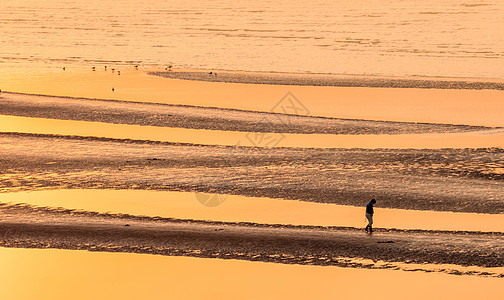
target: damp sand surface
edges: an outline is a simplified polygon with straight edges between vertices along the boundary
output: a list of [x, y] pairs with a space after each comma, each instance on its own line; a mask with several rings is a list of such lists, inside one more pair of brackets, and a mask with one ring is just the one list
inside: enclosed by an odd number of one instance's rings
[[[387, 134], [312, 134], [247, 132], [165, 127], [137, 125], [116, 124], [97, 122], [64, 120], [0, 115], [0, 125], [3, 132], [15, 132], [39, 134], [52, 134], [91, 137], [97, 137], [172, 142], [211, 145], [266, 147], [330, 148], [366, 148], [370, 149], [383, 148], [409, 149], [413, 148], [420, 149], [461, 148], [504, 147], [504, 130], [484, 128], [482, 130], [450, 133]], [[397, 130], [401, 130], [400, 125]]]
[[[433, 89], [353, 87], [293, 86], [250, 84], [169, 79], [156, 76], [150, 76], [143, 72], [130, 68], [123, 71], [120, 76], [109, 71], [100, 70], [94, 72], [88, 69], [50, 70], [26, 70], [13, 73], [6, 69], [0, 80], [0, 88], [5, 91], [44, 95], [129, 101], [224, 108], [261, 112], [272, 112], [335, 118], [386, 121], [432, 123], [452, 124], [495, 127], [503, 126], [504, 103], [502, 101], [503, 90]], [[288, 108], [293, 105], [278, 105], [286, 100], [285, 95], [291, 95], [304, 106], [303, 110]]]
[[[272, 262], [290, 264], [302, 264], [389, 269], [401, 268], [398, 264], [406, 263], [425, 264], [447, 264], [465, 267], [478, 266], [483, 268], [477, 272], [452, 269], [440, 269], [436, 271], [465, 275], [485, 275], [503, 277], [503, 233], [495, 233], [381, 229], [370, 235], [359, 229], [348, 227], [293, 226], [250, 223], [231, 223], [160, 218], [139, 217], [121, 214], [117, 215], [63, 209], [39, 208], [23, 205], [1, 204], [0, 209], [4, 218], [0, 221], [1, 234], [0, 247], [51, 248], [113, 252], [122, 252], [232, 259]], [[358, 258], [355, 262], [343, 258]], [[377, 260], [391, 264], [376, 264]], [[369, 259], [376, 263], [365, 263]]]
[[[291, 200], [257, 197], [247, 197], [239, 195], [229, 195], [186, 192], [156, 191], [128, 190], [105, 190], [101, 189], [89, 190], [75, 189], [77, 190], [44, 190], [28, 192], [0, 193], [0, 202], [14, 204], [25, 204], [41, 207], [57, 207], [102, 213], [126, 214], [140, 216], [232, 222], [250, 222], [268, 224], [306, 225], [321, 226], [364, 227], [366, 223], [363, 216], [363, 208], [359, 207]], [[391, 209], [376, 207], [375, 226], [381, 228], [465, 231], [503, 232], [504, 214], [485, 214], [419, 211], [399, 209]]]
[[[149, 126], [231, 131], [271, 133], [322, 134], [346, 135], [351, 134], [401, 134], [446, 133], [480, 131], [495, 129], [495, 127], [432, 123], [402, 122], [348, 119], [310, 116], [306, 108], [299, 102], [294, 104], [294, 98], [287, 97], [276, 112], [248, 111], [244, 110], [155, 103], [64, 97], [51, 97], [39, 95], [9, 93], [3, 92], [0, 97], [0, 114], [26, 117], [52, 119]], [[297, 114], [288, 113], [282, 109], [286, 106], [298, 105]]]
[[380, 200], [380, 207], [389, 208], [486, 213], [504, 213], [504, 204], [502, 199], [504, 160], [502, 148], [461, 149], [341, 149], [273, 148], [198, 145], [147, 141], [49, 135], [0, 133], [2, 156], [0, 160], [2, 192], [50, 188], [71, 188], [92, 189], [96, 188], [192, 191], [299, 200], [361, 206], [364, 200], [374, 197]]
[[[52, 249], [30, 249], [0, 248], [0, 254], [5, 260], [0, 278], [5, 286], [0, 291], [0, 296], [4, 299], [100, 299], [120, 298], [124, 299], [157, 298], [161, 295], [169, 298], [192, 299], [213, 298], [242, 299], [304, 299], [312, 297], [319, 299], [333, 299], [337, 297], [356, 299], [368, 299], [368, 295], [360, 290], [364, 279], [376, 295], [387, 295], [387, 299], [403, 299], [405, 294], [409, 294], [409, 299], [420, 299], [441, 297], [445, 299], [459, 299], [463, 297], [474, 299], [481, 297], [492, 299], [499, 293], [502, 279], [471, 276], [458, 276], [439, 273], [405, 272], [394, 270], [377, 270], [281, 264], [173, 256], [163, 256], [116, 253], [58, 250]], [[410, 294], [420, 284], [425, 288]], [[333, 287], [336, 279], [343, 287]], [[94, 288], [82, 288], [90, 286]]]

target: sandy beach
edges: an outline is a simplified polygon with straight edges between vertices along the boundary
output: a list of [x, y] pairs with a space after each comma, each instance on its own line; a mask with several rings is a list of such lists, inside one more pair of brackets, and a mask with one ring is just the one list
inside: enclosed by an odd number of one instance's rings
[[[127, 253], [174, 257], [194, 257], [207, 260], [244, 261], [259, 263], [365, 270], [445, 274], [476, 278], [504, 278], [502, 218], [504, 203], [502, 199], [504, 168], [502, 119], [466, 111], [475, 117], [464, 123], [457, 122], [449, 113], [449, 104], [434, 118], [416, 121], [418, 112], [406, 103], [408, 114], [405, 118], [384, 120], [373, 98], [361, 96], [357, 105], [374, 104], [370, 118], [339, 116], [335, 110], [326, 114], [298, 111], [250, 108], [239, 103], [230, 105], [217, 101], [211, 107], [166, 100], [163, 96], [179, 84], [181, 90], [201, 81], [162, 78], [133, 71], [125, 80], [138, 83], [124, 100], [109, 96], [109, 91], [87, 95], [83, 86], [70, 94], [52, 87], [47, 77], [32, 81], [31, 88], [3, 91], [0, 97], [0, 120], [3, 130], [0, 134], [0, 190], [2, 194], [0, 229], [0, 246], [10, 248], [81, 250], [105, 253]], [[371, 236], [362, 231], [360, 210], [370, 198], [379, 198], [378, 214], [387, 219]], [[283, 89], [284, 85], [210, 82], [214, 86], [208, 90], [215, 98], [224, 90], [237, 97], [251, 87]], [[390, 90], [413, 94], [441, 90], [429, 88], [374, 88], [365, 86], [350, 89], [376, 89], [377, 96]], [[465, 90], [450, 88], [446, 92], [468, 96], [476, 92], [488, 95], [501, 92], [467, 85]], [[310, 93], [327, 89], [327, 97], [337, 95], [344, 87], [300, 86]], [[69, 81], [68, 85], [89, 84], [95, 79], [83, 72]], [[170, 89], [153, 91], [144, 87], [158, 84], [158, 80], [170, 82]], [[499, 113], [502, 105], [489, 97], [485, 107]], [[105, 205], [114, 195], [106, 191], [122, 193], [114, 207]], [[154, 195], [147, 192], [157, 193], [158, 205], [146, 210]], [[319, 101], [302, 103], [310, 107], [322, 107], [325, 99]], [[47, 193], [47, 201], [37, 200], [37, 193]], [[188, 208], [189, 200], [200, 208]], [[218, 200], [212, 204], [201, 198]], [[238, 196], [234, 203], [225, 199]]]
[[[504, 207], [500, 197], [502, 191], [503, 149], [424, 150], [306, 149], [286, 148], [230, 147], [165, 143], [161, 142], [7, 133], [0, 136], [3, 155], [1, 160], [3, 191], [32, 190], [47, 188], [103, 188], [195, 191], [290, 199], [360, 206], [364, 204], [363, 199], [375, 196], [383, 199], [380, 207], [484, 213], [503, 213]], [[404, 189], [404, 184], [408, 185], [410, 189]]]
[[502, 37], [504, 6], [503, 1], [491, 0], [480, 3], [456, 0], [436, 1], [324, 1], [213, 1], [62, 0], [10, 1], [0, 9], [0, 287], [1, 300], [132, 299], [292, 299], [419, 299], [500, 299], [504, 269], [504, 44]]
[[[461, 275], [489, 275], [504, 278], [503, 242], [504, 234], [498, 233], [380, 229], [371, 237], [362, 238], [362, 229], [337, 227], [296, 226], [247, 223], [231, 223], [140, 217], [91, 213], [60, 209], [33, 208], [28, 206], [17, 205], [1, 206], [3, 218], [1, 224], [3, 231], [1, 245], [5, 247], [40, 248], [53, 248], [113, 252], [124, 252], [179, 256], [187, 256], [273, 262], [279, 263], [387, 269], [401, 269], [401, 263], [471, 266], [494, 268], [501, 268], [467, 272], [454, 269], [437, 269], [436, 272], [445, 272]], [[427, 265], [417, 270], [431, 271]], [[371, 263], [378, 261], [387, 262], [382, 264]], [[371, 260], [365, 263], [357, 259]]]

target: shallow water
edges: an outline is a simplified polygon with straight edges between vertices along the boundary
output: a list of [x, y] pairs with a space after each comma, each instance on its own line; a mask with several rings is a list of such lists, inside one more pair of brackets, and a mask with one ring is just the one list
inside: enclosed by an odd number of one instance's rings
[[233, 147], [164, 143], [155, 141], [123, 140], [92, 137], [41, 135], [14, 133], [0, 133], [2, 157], [0, 164], [3, 175], [0, 179], [2, 191], [36, 190], [43, 188], [93, 188], [167, 190], [211, 192], [275, 198], [279, 197], [300, 200], [362, 206], [362, 198], [377, 197], [382, 200], [383, 207], [411, 209], [492, 213], [504, 212], [504, 204], [501, 200], [503, 179], [503, 151], [498, 148], [464, 149], [337, 149], [250, 147]]
[[225, 69], [336, 73], [341, 74], [410, 75], [428, 75], [433, 76], [502, 78], [504, 44], [502, 38], [504, 4], [497, 0], [489, 0], [482, 3], [470, 3], [462, 0], [436, 1], [334, 1], [318, 0], [309, 2], [289, 1], [236, 1], [222, 0], [209, 2], [191, 1], [148, 1], [124, 0], [118, 1], [36, 0], [27, 5], [25, 0], [13, 0], [4, 6], [0, 14], [0, 66], [48, 65], [58, 67], [80, 64], [132, 65], [141, 64], [163, 66], [169, 64], [187, 67]]
[[475, 299], [482, 298], [491, 299], [500, 293], [503, 279], [418, 272], [408, 272], [392, 270], [375, 270], [312, 266], [289, 265], [269, 263], [183, 257], [173, 257], [118, 253], [96, 253], [81, 251], [21, 249], [0, 248], [2, 267], [0, 279], [3, 283], [0, 295], [3, 299], [116, 299], [139, 299], [164, 297], [175, 299], [302, 299], [310, 298], [325, 299], [343, 298], [348, 299], [369, 299], [368, 293], [362, 291], [362, 282], [366, 281], [366, 288], [370, 290], [377, 299], [386, 294], [386, 299], [403, 299], [406, 293], [409, 299], [441, 298], [446, 299]]
[[[185, 192], [125, 190], [49, 190], [45, 191], [6, 193], [0, 193], [0, 202], [9, 203], [24, 203], [37, 206], [48, 207], [59, 207], [104, 213], [120, 213], [153, 217], [158, 217], [234, 222], [250, 222], [268, 224], [312, 225], [325, 226], [364, 227], [366, 223], [363, 214], [364, 209], [360, 207], [256, 197], [246, 197], [238, 195], [220, 195]], [[504, 214], [493, 215], [487, 214], [420, 211], [381, 208], [376, 207], [375, 226], [383, 228], [438, 230], [503, 232]], [[217, 196], [218, 202], [206, 204], [205, 199]]]
[[[177, 67], [368, 75], [503, 78], [503, 4], [496, 0], [473, 4], [462, 0], [409, 2], [399, 1], [366, 1], [266, 2], [222, 1], [203, 3], [192, 1], [118, 1], [36, 0], [31, 2], [12, 0], [0, 12], [0, 89], [18, 92], [195, 105], [268, 111], [288, 92], [293, 92], [309, 109], [311, 115], [374, 120], [428, 122], [492, 126], [504, 126], [502, 91], [482, 91], [264, 86], [191, 82], [149, 77], [132, 66], [163, 68], [170, 63]], [[0, 298], [28, 299], [153, 298], [163, 295], [174, 298], [335, 298], [368, 299], [370, 295], [362, 292], [363, 277], [375, 296], [446, 299], [491, 298], [498, 294], [496, 279], [455, 277], [449, 275], [315, 267], [185, 258], [0, 248], [2, 263]], [[235, 179], [238, 185], [292, 189], [326, 180], [330, 186], [361, 185], [386, 190], [388, 176], [369, 178], [368, 170], [336, 168], [330, 172], [319, 163], [303, 166], [306, 177], [295, 182], [299, 167], [252, 168], [252, 180], [246, 164], [229, 168], [228, 175], [216, 166], [186, 167], [185, 162], [174, 169], [153, 166], [167, 163], [151, 157], [195, 155], [219, 166], [223, 161], [207, 159], [206, 149], [133, 145], [112, 146], [110, 141], [57, 142], [64, 146], [56, 149], [53, 142], [36, 136], [21, 144], [3, 145], [2, 169], [20, 171], [0, 177], [3, 189], [42, 189], [55, 185], [63, 188], [72, 186], [144, 188], [154, 183], [161, 186], [178, 181], [186, 187], [221, 188]], [[220, 206], [210, 208], [201, 204], [193, 193], [122, 190], [55, 190], [0, 194], [2, 201], [98, 211], [228, 221], [245, 221], [266, 223], [363, 226], [362, 207], [230, 195]], [[501, 205], [502, 182], [484, 177], [502, 176], [502, 160], [482, 152], [465, 161], [463, 155], [453, 162], [454, 156], [429, 159], [427, 165], [413, 165], [413, 172], [426, 172], [428, 181], [409, 175], [395, 179], [395, 194], [408, 186], [409, 198], [439, 193], [440, 197], [424, 210], [442, 203], [449, 196], [465, 205], [461, 196], [468, 195], [488, 206]], [[241, 132], [168, 128], [0, 116], [0, 131], [12, 131], [227, 145], [247, 145], [247, 136]], [[278, 146], [360, 148], [452, 148], [504, 147], [503, 131], [455, 134], [380, 136], [290, 135]], [[503, 215], [417, 211], [376, 208], [377, 227], [496, 231], [502, 232]], [[81, 153], [70, 158], [77, 167], [88, 158], [91, 169], [57, 168], [54, 162], [75, 152]], [[134, 154], [133, 158], [142, 162], [120, 174], [125, 152], [117, 151], [120, 147]], [[334, 175], [341, 171], [360, 177], [334, 182]], [[401, 161], [379, 167], [406, 170]], [[476, 169], [479, 179], [456, 178]], [[101, 157], [113, 164], [105, 168], [92, 160]], [[22, 165], [43, 156], [42, 164]], [[122, 76], [110, 72], [111, 66], [122, 70]], [[240, 182], [240, 175], [255, 182]], [[425, 157], [438, 157], [428, 150]], [[90, 66], [98, 66], [99, 70], [92, 72]], [[224, 154], [214, 149], [213, 156]]]
[[[173, 104], [236, 109], [265, 112], [269, 112], [288, 95], [292, 95], [307, 108], [308, 112], [299, 112], [307, 115], [339, 118], [390, 121], [460, 124], [491, 127], [504, 126], [504, 96], [504, 91], [494, 90], [419, 89], [405, 88], [372, 88], [305, 86], [286, 86], [174, 80], [147, 75], [143, 72], [129, 68], [118, 75], [102, 69], [94, 72], [89, 69], [65, 70], [30, 70], [20, 69], [15, 72], [0, 68], [0, 88], [4, 91], [18, 92], [34, 94], [120, 100], [153, 103]], [[9, 98], [14, 98], [13, 94], [4, 94]], [[21, 94], [19, 97], [30, 97]]]
[[104, 123], [98, 122], [76, 121], [10, 116], [0, 115], [0, 131], [42, 134], [53, 134], [128, 139], [160, 141], [209, 145], [232, 145], [267, 147], [333, 148], [366, 148], [371, 149], [380, 148], [412, 149], [470, 148], [504, 147], [504, 131], [501, 129], [463, 133], [429, 134], [408, 134], [386, 135], [381, 134], [361, 135], [304, 134], [270, 133], [252, 133], [229, 131], [161, 127]]

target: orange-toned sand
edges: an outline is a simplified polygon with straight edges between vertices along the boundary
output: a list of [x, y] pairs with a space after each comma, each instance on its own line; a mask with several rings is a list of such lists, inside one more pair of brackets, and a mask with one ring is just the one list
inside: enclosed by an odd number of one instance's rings
[[163, 103], [232, 108], [260, 111], [269, 111], [286, 93], [291, 92], [308, 108], [310, 115], [377, 120], [424, 122], [492, 126], [504, 126], [504, 103], [503, 99], [504, 91], [492, 90], [446, 90], [424, 89], [328, 87], [262, 85], [174, 80], [148, 75], [142, 71], [130, 70], [123, 71], [120, 76], [100, 70], [94, 72], [90, 70], [68, 70], [37, 74], [22, 73], [14, 75], [4, 74], [0, 80], [0, 88], [6, 91], [63, 96], [129, 100]]
[[[251, 222], [269, 224], [314, 225], [331, 226], [364, 227], [366, 223], [363, 214], [364, 208], [358, 207], [301, 201], [253, 197], [246, 197], [238, 195], [222, 195], [222, 204], [215, 207], [206, 206], [199, 202], [194, 193], [188, 192], [125, 190], [53, 190], [29, 192], [5, 193], [0, 193], [0, 202], [21, 203], [45, 207], [63, 207], [69, 209], [78, 209], [86, 211], [121, 213], [154, 217], [169, 217], [181, 219], [193, 219], [232, 222]], [[407, 210], [399, 209], [390, 209], [376, 207], [375, 226], [382, 228], [421, 229], [430, 230], [479, 231], [504, 232], [504, 214], [493, 214], [461, 213]]]
[[[62, 120], [9, 116], [0, 115], [0, 130], [4, 132], [17, 132], [43, 134], [52, 134], [86, 136], [95, 136], [111, 138], [161, 141], [211, 145], [265, 146], [256, 140], [262, 135], [262, 133], [248, 133], [233, 131], [219, 131], [200, 129], [176, 128], [105, 123], [97, 122]], [[413, 148], [419, 149], [426, 148], [432, 149], [441, 148], [475, 148], [504, 147], [504, 131], [500, 129], [488, 131], [461, 133], [431, 134], [408, 134], [386, 135], [381, 134], [363, 135], [300, 134], [275, 134], [271, 136], [281, 138], [281, 142], [272, 146], [285, 147], [318, 148], [390, 148], [404, 149]]]
[[[297, 299], [310, 297], [323, 298], [345, 297], [355, 299], [368, 299], [369, 295], [362, 291], [362, 278], [370, 278], [372, 290], [391, 299], [439, 297], [457, 299], [496, 295], [497, 279], [429, 273], [410, 273], [387, 270], [340, 269], [335, 267], [298, 266], [188, 258], [170, 258], [167, 264], [162, 257], [122, 254], [93, 254], [77, 252], [56, 251], [0, 249], [9, 259], [22, 261], [18, 270], [29, 267], [34, 280], [43, 276], [38, 270], [56, 269], [53, 279], [64, 273], [61, 279], [66, 289], [47, 286], [22, 290], [17, 270], [12, 270], [4, 282], [15, 281], [1, 295], [31, 298], [33, 290], [42, 299], [60, 295], [65, 298], [75, 286], [65, 281], [69, 271], [63, 265], [79, 270], [74, 277], [101, 290], [100, 282], [115, 282], [119, 287], [113, 295], [133, 296], [139, 290], [152, 292], [157, 296], [163, 292], [151, 286], [157, 283], [174, 287], [172, 297], [213, 298], [264, 298], [264, 294]], [[258, 111], [268, 111], [289, 92], [299, 99], [312, 115], [356, 119], [460, 124], [497, 127], [504, 126], [504, 92], [496, 90], [451, 90], [387, 88], [365, 88], [261, 85], [177, 80], [150, 76], [141, 71], [125, 70], [119, 75], [104, 71], [76, 70], [5, 74], [0, 79], [0, 88], [5, 91], [38, 94], [230, 108]], [[175, 224], [173, 231], [156, 229], [155, 219], [115, 218], [104, 215], [4, 206], [4, 212], [15, 211], [0, 225], [8, 233], [1, 242], [7, 247], [46, 247], [196, 256], [234, 235], [236, 245], [227, 249], [231, 252], [207, 253], [205, 257], [215, 257], [282, 262], [282, 252], [269, 251], [279, 243], [268, 244], [270, 233], [278, 234], [283, 245], [294, 245], [306, 228], [293, 229], [290, 237], [283, 237], [282, 227], [272, 230], [255, 225], [239, 226], [228, 233], [226, 228], [231, 225], [196, 221], [183, 235]], [[238, 201], [223, 202], [222, 209], [185, 207], [185, 202], [173, 194], [175, 201], [166, 205], [160, 198], [163, 192], [127, 191], [56, 191], [43, 193], [51, 195], [47, 205], [91, 210], [153, 215], [165, 208], [168, 213], [158, 213], [169, 217], [251, 222], [359, 226], [354, 219], [361, 219], [360, 208], [340, 207], [333, 205], [261, 198], [251, 200], [240, 196]], [[463, 265], [500, 266], [501, 260], [500, 245], [490, 246], [503, 236], [499, 234], [449, 232], [401, 231], [379, 232], [364, 243], [358, 239], [365, 234], [351, 227], [333, 234], [344, 243], [353, 243], [349, 249], [357, 249], [353, 255], [372, 259], [377, 252], [381, 259], [403, 261], [431, 262], [421, 270], [441, 261]], [[208, 144], [233, 145], [245, 135], [240, 132], [166, 128], [7, 116], [0, 116], [0, 131], [125, 138]], [[299, 147], [424, 148], [502, 147], [504, 143], [503, 132], [390, 136], [345, 136], [289, 134], [283, 146]], [[429, 229], [500, 231], [501, 215], [494, 215], [420, 212], [377, 208], [377, 215], [386, 218], [390, 227]], [[293, 253], [308, 251], [293, 263], [314, 263], [314, 257], [309, 257], [314, 237], [320, 237], [324, 233], [315, 232], [308, 236], [303, 247], [291, 246]], [[232, 252], [241, 247], [240, 240], [251, 241], [250, 228], [264, 240], [255, 244], [255, 248], [245, 254]], [[35, 192], [20, 200], [24, 193], [1, 195], [16, 201], [44, 205]], [[194, 236], [215, 236], [200, 248], [190, 243], [184, 244], [185, 238]], [[108, 193], [125, 193], [121, 203], [107, 204]], [[345, 246], [338, 250], [329, 245], [335, 240], [321, 240], [335, 256], [346, 252]], [[175, 234], [181, 239], [147, 239], [146, 235]], [[355, 265], [373, 268], [380, 267], [381, 262], [372, 261]], [[93, 297], [92, 288], [80, 294], [85, 298]], [[419, 284], [425, 287], [421, 292], [410, 294]], [[124, 266], [135, 268], [136, 273], [126, 273]], [[335, 281], [345, 285], [345, 289], [334, 288]], [[22, 173], [19, 181], [9, 181], [15, 185], [23, 185]], [[89, 172], [90, 183], [99, 174]], [[342, 264], [337, 256], [329, 264]], [[31, 262], [24, 253], [35, 254]], [[322, 250], [316, 259], [326, 259]], [[191, 288], [203, 281], [202, 289]], [[341, 217], [339, 221], [331, 221], [332, 215]], [[130, 244], [119, 236], [131, 237]], [[464, 272], [458, 274], [481, 274], [484, 270], [476, 273]], [[130, 222], [133, 226], [124, 227], [124, 221]], [[218, 286], [224, 277], [225, 287]], [[262, 213], [267, 208], [273, 209], [270, 213]], [[149, 198], [139, 205], [141, 197]], [[482, 253], [471, 255], [473, 249]], [[147, 207], [149, 200], [156, 206]]]
[[0, 277], [4, 287], [0, 291], [0, 298], [5, 299], [118, 299], [161, 299], [308, 299], [344, 299], [367, 300], [371, 295], [363, 289], [363, 282], [374, 298], [395, 300], [404, 299], [445, 299], [449, 300], [470, 299], [498, 299], [502, 284], [502, 279], [495, 278], [465, 277], [443, 274], [389, 270], [374, 270], [331, 267], [288, 265], [257, 262], [144, 255], [58, 250], [14, 249], [0, 248], [0, 254], [4, 260]]

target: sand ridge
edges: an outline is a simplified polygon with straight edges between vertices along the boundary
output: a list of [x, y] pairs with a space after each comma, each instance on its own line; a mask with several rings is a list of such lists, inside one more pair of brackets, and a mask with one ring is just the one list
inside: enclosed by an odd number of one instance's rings
[[73, 120], [122, 124], [131, 124], [147, 126], [173, 127], [231, 131], [317, 134], [404, 134], [445, 133], [477, 131], [496, 129], [501, 127], [472, 126], [468, 125], [383, 121], [320, 117], [270, 112], [249, 111], [236, 109], [153, 103], [113, 100], [47, 96], [3, 92], [0, 98], [0, 114], [5, 115], [66, 120]]
[[[85, 211], [1, 204], [0, 209], [3, 217], [0, 223], [0, 246], [8, 247], [74, 249], [96, 251], [141, 253], [163, 255], [176, 255], [298, 264], [331, 265], [351, 267], [402, 269], [399, 263], [453, 264], [460, 266], [504, 267], [503, 233], [494, 233], [379, 229], [372, 235], [365, 234], [361, 229], [344, 227], [298, 226], [274, 225], [250, 223], [209, 222], [198, 220], [185, 220], [124, 215], [102, 214]], [[504, 274], [487, 272], [468, 272], [440, 268], [436, 271], [462, 275], [487, 275], [504, 278]], [[367, 258], [372, 263], [363, 263]]]
[[464, 149], [343, 149], [270, 148], [231, 146], [213, 146], [85, 137], [7, 133], [0, 133], [0, 149], [3, 154], [0, 161], [2, 191], [36, 190], [45, 188], [130, 189], [192, 191], [299, 200], [358, 206], [362, 206], [367, 198], [378, 197], [381, 207], [424, 210], [489, 213], [504, 213], [504, 203], [502, 199], [504, 161], [503, 150], [499, 148]]
[[325, 74], [307, 74], [285, 73], [246, 72], [232, 71], [210, 71], [182, 70], [149, 72], [150, 75], [159, 76], [172, 79], [203, 81], [236, 83], [255, 84], [280, 85], [315, 86], [356, 87], [410, 88], [433, 89], [471, 89], [476, 90], [487, 89], [504, 90], [504, 83], [499, 81], [465, 80], [458, 79], [426, 78], [395, 78], [363, 76], [348, 76]]

